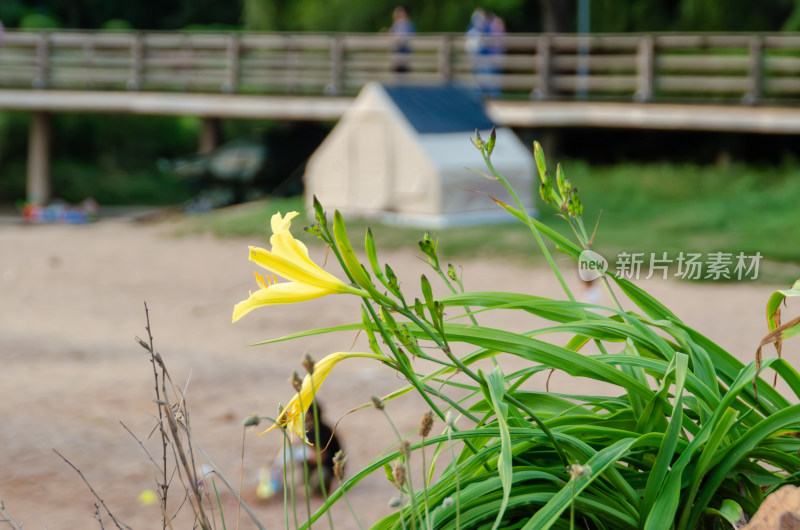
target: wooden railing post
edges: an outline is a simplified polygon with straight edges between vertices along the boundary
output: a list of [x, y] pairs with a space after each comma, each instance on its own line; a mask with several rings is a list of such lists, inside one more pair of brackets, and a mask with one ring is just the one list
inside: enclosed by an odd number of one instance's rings
[[36, 76], [33, 81], [33, 88], [41, 89], [47, 87], [49, 83], [50, 65], [50, 40], [48, 31], [40, 32], [36, 47], [37, 67], [37, 71]]
[[133, 37], [130, 50], [131, 56], [131, 68], [130, 77], [127, 83], [127, 89], [136, 91], [142, 88], [144, 73], [144, 63], [145, 43], [143, 34], [137, 32]]
[[452, 40], [449, 34], [444, 34], [441, 38], [439, 53], [439, 61], [438, 68], [440, 77], [443, 82], [450, 82], [452, 79]]
[[749, 57], [750, 61], [749, 72], [749, 91], [743, 96], [743, 103], [750, 104], [757, 104], [760, 100], [762, 96], [763, 58], [763, 38], [759, 35], [754, 35], [750, 37], [749, 48]]
[[236, 93], [238, 89], [240, 74], [241, 41], [239, 35], [234, 33], [228, 36], [227, 49], [228, 73], [228, 80], [222, 85], [221, 90], [226, 93]]
[[50, 112], [38, 111], [33, 114], [29, 134], [27, 180], [27, 200], [32, 203], [45, 205], [49, 200], [51, 192], [50, 177], [50, 156], [51, 119]]
[[298, 73], [298, 65], [300, 64], [298, 47], [296, 43], [297, 35], [284, 35], [284, 49], [286, 52], [286, 94], [297, 94], [301, 85]]
[[535, 99], [548, 99], [551, 95], [551, 87], [552, 83], [551, 76], [551, 38], [549, 34], [541, 34], [537, 40], [537, 70], [539, 81], [538, 86], [533, 89], [530, 96]]
[[325, 90], [326, 95], [337, 95], [342, 94], [344, 77], [344, 42], [341, 36], [333, 35], [330, 41], [330, 80], [328, 85]]
[[90, 88], [94, 86], [95, 73], [95, 48], [91, 38], [85, 38], [83, 46], [83, 62], [82, 60], [83, 67], [86, 73], [84, 80], [84, 85], [86, 88]]
[[638, 102], [646, 102], [652, 100], [654, 91], [655, 59], [655, 45], [653, 35], [643, 35], [639, 41], [637, 53], [637, 89], [634, 95], [634, 100]]

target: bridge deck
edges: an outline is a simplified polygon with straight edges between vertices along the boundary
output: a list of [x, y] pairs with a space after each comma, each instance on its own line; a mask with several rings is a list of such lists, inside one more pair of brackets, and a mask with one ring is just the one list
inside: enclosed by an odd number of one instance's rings
[[[488, 113], [498, 124], [522, 127], [598, 127], [701, 130], [713, 131], [792, 134], [800, 133], [800, 107], [734, 106], [729, 105], [566, 101], [488, 101]], [[40, 112], [89, 112], [155, 115], [186, 115], [217, 118], [334, 121], [344, 113], [352, 102], [352, 98], [319, 96], [269, 96], [140, 92], [32, 90], [0, 90], [0, 109]]]

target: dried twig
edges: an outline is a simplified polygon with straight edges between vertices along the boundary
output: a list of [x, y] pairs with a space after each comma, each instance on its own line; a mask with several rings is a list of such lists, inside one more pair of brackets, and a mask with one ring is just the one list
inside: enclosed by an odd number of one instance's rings
[[197, 506], [197, 514], [200, 519], [200, 523], [203, 528], [210, 529], [211, 526], [203, 508], [202, 496], [198, 488], [196, 473], [193, 468], [189, 463], [178, 430], [177, 422], [171, 411], [172, 410], [167, 397], [163, 396], [166, 400], [162, 406], [164, 407], [168, 425], [172, 435], [172, 441], [173, 447], [183, 467], [189, 482], [189, 486], [190, 490], [194, 496]]
[[91, 492], [100, 503], [106, 512], [111, 518], [114, 523], [119, 530], [132, 530], [130, 527], [119, 521], [116, 518], [96, 492], [80, 470], [57, 450], [53, 448], [53, 451], [67, 463], [71, 467], [76, 471], [90, 490]]
[[[206, 452], [193, 440], [188, 409], [186, 405], [186, 388], [182, 389], [174, 383], [161, 355], [155, 351], [150, 326], [148, 309], [145, 303], [148, 340], [136, 339], [149, 354], [153, 367], [156, 386], [156, 402], [159, 408], [157, 428], [161, 430], [163, 449], [163, 459], [162, 510], [164, 521], [164, 528], [172, 526], [166, 512], [167, 472], [167, 453], [170, 448], [176, 464], [175, 470], [186, 494], [181, 506], [188, 501], [194, 510], [198, 525], [204, 528], [212, 528], [204, 509], [203, 495], [200, 491], [194, 456], [195, 447], [208, 462], [214, 473], [237, 499], [259, 529], [265, 528], [258, 520], [253, 512], [241, 498], [238, 492], [221, 473]], [[168, 382], [175, 397], [175, 403], [170, 400], [167, 384]], [[151, 461], [158, 467], [155, 461], [148, 453]], [[181, 435], [181, 431], [186, 435], [185, 442]], [[143, 449], [143, 444], [135, 437]]]
[[157, 470], [161, 471], [157, 463], [138, 437], [126, 426], [124, 422], [120, 421], [120, 423], [123, 427], [139, 445], [145, 453], [156, 468]]
[[95, 505], [95, 512], [94, 516], [98, 521], [101, 530], [104, 530], [104, 524], [103, 526], [102, 516], [100, 512], [100, 508], [98, 504], [96, 502]]
[[[159, 426], [162, 440], [162, 473], [163, 481], [159, 486], [161, 490], [161, 505], [166, 511], [169, 483], [167, 480], [167, 470], [168, 436], [163, 425], [163, 415], [160, 405], [158, 408], [159, 419], [158, 426]], [[157, 362], [156, 359], [157, 355], [154, 349], [153, 340], [149, 317], [149, 310], [145, 301], [144, 305], [146, 320], [146, 329], [148, 336], [148, 341], [146, 342], [137, 337], [137, 341], [150, 354], [150, 360], [152, 364], [155, 384], [156, 400], [161, 401], [159, 382], [159, 374], [156, 366]], [[165, 515], [162, 521], [162, 530], [166, 530], [168, 525], [168, 521]], [[162, 380], [163, 375], [166, 370], [163, 363], [159, 363], [162, 369]], [[159, 361], [161, 356], [158, 356]]]
[[22, 523], [17, 522], [6, 509], [2, 501], [0, 501], [0, 513], [4, 518], [0, 522], [5, 522], [9, 524], [14, 530], [22, 530]]
[[191, 434], [187, 432], [190, 440], [208, 462], [209, 466], [213, 469], [215, 474], [224, 484], [240, 503], [257, 527], [262, 530], [266, 529], [259, 521], [253, 512], [240, 496], [237, 491], [233, 486], [218, 470], [219, 469], [210, 457], [200, 445], [191, 441]]

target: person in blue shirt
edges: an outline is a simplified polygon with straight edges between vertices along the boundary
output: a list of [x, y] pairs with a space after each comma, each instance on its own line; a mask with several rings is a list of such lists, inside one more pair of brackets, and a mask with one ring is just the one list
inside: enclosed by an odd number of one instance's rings
[[393, 51], [394, 57], [392, 71], [400, 73], [404, 73], [410, 71], [410, 56], [411, 50], [409, 37], [414, 34], [416, 30], [414, 24], [410, 18], [406, 9], [404, 6], [397, 6], [393, 12], [393, 23], [390, 30], [395, 39]]

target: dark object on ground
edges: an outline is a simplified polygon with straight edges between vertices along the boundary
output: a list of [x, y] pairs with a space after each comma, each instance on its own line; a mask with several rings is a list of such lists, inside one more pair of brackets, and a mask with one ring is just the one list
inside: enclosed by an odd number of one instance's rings
[[289, 196], [301, 194], [303, 190], [302, 178], [307, 160], [324, 138], [330, 128], [319, 124], [299, 123], [278, 124], [262, 132], [259, 138], [240, 138], [227, 143], [208, 153], [200, 153], [173, 160], [163, 160], [159, 162], [162, 168], [170, 171], [190, 184], [194, 190], [195, 198], [188, 203], [186, 210], [192, 212], [203, 211], [257, 199], [266, 196]]

